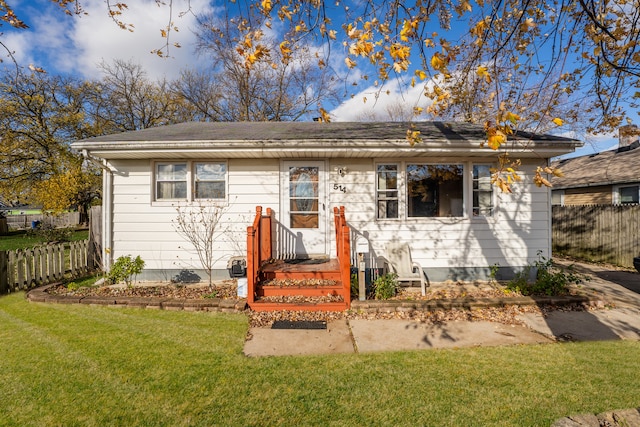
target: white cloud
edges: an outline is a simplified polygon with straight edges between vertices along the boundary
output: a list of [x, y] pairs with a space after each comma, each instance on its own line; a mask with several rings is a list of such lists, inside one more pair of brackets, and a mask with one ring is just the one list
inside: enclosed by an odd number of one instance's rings
[[[96, 78], [99, 73], [98, 64], [104, 61], [110, 64], [115, 59], [132, 60], [142, 66], [151, 78], [176, 77], [181, 70], [196, 64], [197, 58], [193, 52], [195, 38], [193, 31], [196, 26], [195, 16], [189, 12], [180, 17], [180, 12], [188, 7], [186, 1], [174, 1], [173, 22], [180, 32], [172, 32], [170, 42], [180, 44], [182, 48], [170, 47], [170, 58], [161, 58], [150, 52], [163, 47], [165, 41], [160, 34], [160, 30], [167, 27], [170, 18], [168, 6], [158, 6], [154, 0], [139, 0], [128, 3], [129, 9], [125, 10], [119, 20], [135, 25], [134, 32], [122, 30], [110, 19], [105, 2], [85, 2], [83, 6], [88, 15], [68, 16], [49, 2], [40, 1], [31, 3], [16, 12], [28, 17], [30, 29], [9, 32], [3, 36], [3, 41], [14, 50], [21, 66], [26, 67], [30, 62], [56, 73], [71, 73], [87, 78]], [[204, 13], [211, 10], [207, 0], [190, 0], [190, 6], [195, 12]]]
[[371, 86], [361, 91], [334, 109], [330, 113], [334, 121], [383, 121], [416, 119], [413, 115], [414, 107], [426, 108], [432, 103], [424, 94], [424, 85], [416, 85], [412, 87], [403, 84], [396, 78], [386, 83], [381, 87]]

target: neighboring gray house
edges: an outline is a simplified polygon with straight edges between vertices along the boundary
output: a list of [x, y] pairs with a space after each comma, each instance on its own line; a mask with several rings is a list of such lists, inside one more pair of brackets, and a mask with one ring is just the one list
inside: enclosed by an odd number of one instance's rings
[[639, 130], [635, 125], [620, 127], [620, 141], [618, 149], [552, 162], [552, 166], [560, 168], [565, 176], [560, 178], [554, 176], [551, 180], [553, 185], [552, 200], [554, 205], [599, 205], [622, 204], [637, 204], [640, 200], [640, 142], [638, 138]]
[[[175, 230], [176, 207], [197, 207], [199, 203], [215, 203], [227, 209], [221, 221], [226, 232], [214, 273], [225, 278], [229, 257], [246, 255], [248, 226], [252, 223], [257, 206], [274, 210], [274, 258], [329, 256], [336, 251], [332, 217], [333, 207], [344, 206], [353, 241], [352, 248], [367, 248], [369, 266], [376, 267], [388, 241], [400, 240], [409, 243], [414, 260], [422, 264], [432, 280], [472, 279], [487, 275], [490, 266], [497, 264], [508, 271], [518, 270], [535, 260], [539, 251], [548, 257], [551, 251], [550, 191], [533, 185], [532, 178], [538, 166], [546, 166], [550, 158], [571, 152], [582, 142], [562, 137], [517, 133], [499, 152], [480, 146], [487, 138], [482, 125], [437, 122], [387, 123], [246, 122], [242, 123], [187, 123], [92, 138], [72, 143], [73, 148], [103, 163], [103, 249], [106, 269], [121, 255], [140, 255], [147, 263], [142, 279], [175, 277], [181, 270], [198, 264], [194, 253]], [[496, 164], [498, 155], [507, 151], [522, 161], [522, 182], [514, 186], [513, 194], [500, 193], [490, 182], [490, 168]], [[410, 127], [420, 131], [423, 142], [411, 147], [404, 137]]]

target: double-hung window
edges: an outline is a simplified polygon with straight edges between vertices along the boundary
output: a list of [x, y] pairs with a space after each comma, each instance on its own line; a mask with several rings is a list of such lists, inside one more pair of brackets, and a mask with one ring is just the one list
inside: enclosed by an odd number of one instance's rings
[[473, 216], [491, 216], [493, 213], [493, 189], [491, 181], [491, 173], [489, 165], [473, 165], [473, 178], [472, 176], [473, 187], [472, 191], [473, 197], [473, 203], [472, 210]]
[[155, 201], [174, 201], [179, 200], [183, 201], [206, 200], [225, 200], [227, 193], [227, 162], [200, 162], [184, 161], [182, 162], [155, 162]]
[[381, 164], [377, 166], [376, 177], [377, 218], [381, 219], [398, 218], [399, 197], [398, 192], [398, 164]]
[[187, 163], [156, 163], [156, 200], [183, 200], [187, 198]]
[[195, 163], [195, 184], [194, 195], [195, 199], [224, 199], [226, 196], [226, 163]]

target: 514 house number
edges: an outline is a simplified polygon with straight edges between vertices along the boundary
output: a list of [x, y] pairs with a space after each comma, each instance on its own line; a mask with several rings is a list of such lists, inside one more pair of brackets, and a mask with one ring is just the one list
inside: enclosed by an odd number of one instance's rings
[[338, 184], [333, 184], [333, 190], [335, 191], [339, 191], [343, 193], [346, 193], [346, 189], [347, 190], [345, 186]]

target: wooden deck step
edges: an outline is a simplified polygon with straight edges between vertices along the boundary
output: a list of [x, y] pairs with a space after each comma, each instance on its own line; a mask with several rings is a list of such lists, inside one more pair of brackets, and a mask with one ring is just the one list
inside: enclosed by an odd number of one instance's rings
[[263, 281], [267, 281], [275, 279], [307, 279], [330, 280], [341, 281], [339, 263], [337, 259], [323, 260], [277, 260], [261, 267], [261, 274]]
[[255, 311], [345, 311], [348, 307], [347, 303], [343, 301], [337, 302], [307, 303], [289, 303], [279, 302], [261, 301], [259, 299], [250, 304], [251, 309]]
[[253, 311], [343, 311], [349, 308], [349, 301], [345, 301], [345, 298], [350, 298], [349, 289], [345, 289], [340, 272], [340, 266], [337, 259], [309, 259], [305, 260], [275, 260], [261, 266], [258, 276], [259, 280], [255, 288], [255, 300], [248, 303]]

